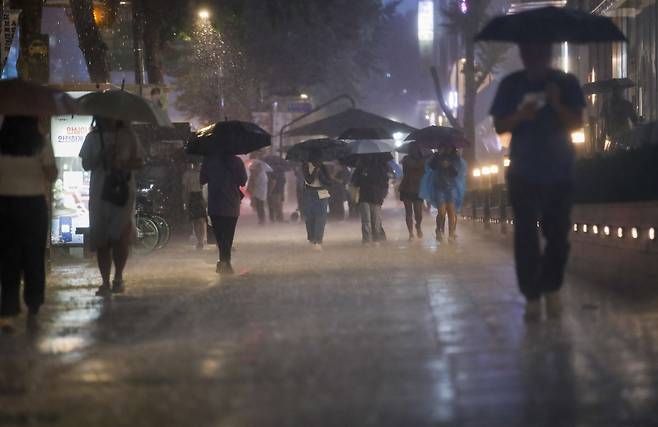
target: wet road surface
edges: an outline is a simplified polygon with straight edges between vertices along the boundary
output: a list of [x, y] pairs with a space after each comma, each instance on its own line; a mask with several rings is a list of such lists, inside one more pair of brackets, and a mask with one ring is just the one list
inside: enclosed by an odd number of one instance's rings
[[105, 300], [94, 295], [99, 280], [93, 261], [58, 262], [49, 279], [48, 299], [37, 324], [28, 324], [22, 316], [13, 335], [0, 335], [0, 426], [566, 426], [658, 426], [658, 304], [654, 298], [633, 299], [598, 288], [595, 284], [569, 276], [563, 318], [530, 325], [523, 323], [523, 301], [516, 291], [511, 253], [506, 246], [463, 226], [458, 245], [435, 245], [427, 219], [425, 240], [408, 242], [399, 211], [385, 220], [389, 241], [378, 247], [362, 247], [358, 223], [329, 224], [323, 253], [310, 251], [299, 223], [258, 228], [249, 217], [239, 225], [234, 262], [238, 275], [221, 279], [214, 273], [215, 249], [196, 252], [191, 244], [179, 242], [154, 255], [131, 258], [126, 276], [127, 293]]

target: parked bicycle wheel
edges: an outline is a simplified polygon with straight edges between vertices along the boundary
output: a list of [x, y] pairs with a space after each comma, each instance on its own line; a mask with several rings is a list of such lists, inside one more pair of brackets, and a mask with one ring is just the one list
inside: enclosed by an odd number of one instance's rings
[[150, 219], [154, 222], [158, 228], [159, 232], [159, 240], [156, 249], [161, 249], [165, 247], [168, 243], [170, 239], [171, 235], [171, 229], [167, 221], [163, 217], [156, 215], [150, 215]]
[[134, 247], [136, 253], [141, 254], [148, 254], [155, 250], [158, 246], [160, 238], [160, 233], [157, 224], [147, 216], [137, 215], [136, 218], [137, 238]]

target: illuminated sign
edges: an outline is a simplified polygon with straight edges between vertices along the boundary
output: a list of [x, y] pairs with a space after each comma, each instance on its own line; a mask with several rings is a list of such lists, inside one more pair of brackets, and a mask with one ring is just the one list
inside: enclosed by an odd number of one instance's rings
[[434, 38], [434, 2], [431, 0], [420, 0], [418, 3], [418, 40], [421, 42], [433, 42]]

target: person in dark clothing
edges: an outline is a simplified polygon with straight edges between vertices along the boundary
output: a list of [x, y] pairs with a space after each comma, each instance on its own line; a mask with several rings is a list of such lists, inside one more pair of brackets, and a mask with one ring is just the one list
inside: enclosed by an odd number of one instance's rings
[[410, 240], [414, 239], [414, 218], [415, 222], [416, 235], [419, 239], [423, 237], [421, 225], [423, 216], [423, 200], [419, 197], [420, 183], [425, 171], [425, 158], [415, 144], [412, 144], [408, 155], [402, 160], [403, 176], [402, 181], [399, 187], [400, 199], [403, 203], [405, 208], [405, 218]]
[[[491, 108], [497, 133], [511, 132], [510, 161], [507, 178], [512, 207], [514, 212], [516, 272], [520, 289], [527, 301], [526, 310], [526, 321], [538, 320], [541, 316], [541, 301], [544, 297], [549, 316], [560, 315], [561, 306], [558, 292], [562, 286], [570, 246], [568, 238], [571, 226], [570, 214], [572, 205], [572, 176], [574, 160], [574, 152], [570, 138], [570, 131], [583, 127], [582, 115], [586, 104], [579, 82], [575, 76], [551, 68], [551, 44], [526, 44], [519, 47], [525, 69], [508, 75], [501, 83]], [[546, 246], [542, 252], [537, 226], [538, 221], [546, 241]]]
[[0, 327], [11, 329], [12, 318], [20, 313], [20, 284], [24, 281], [23, 298], [31, 316], [36, 315], [44, 301], [45, 283], [45, 255], [48, 230], [48, 213], [46, 195], [57, 176], [57, 172], [51, 144], [45, 141], [39, 129], [37, 117], [8, 116], [4, 118], [0, 134]]
[[638, 124], [639, 120], [634, 105], [623, 97], [623, 89], [617, 87], [613, 92], [611, 97], [604, 105], [601, 112], [604, 122], [604, 134], [611, 143], [611, 147], [602, 146], [603, 150], [619, 149], [619, 138], [622, 134]]
[[346, 167], [340, 163], [336, 163], [332, 171], [332, 175], [334, 179], [333, 183], [328, 189], [330, 193], [329, 206], [329, 219], [337, 221], [343, 221], [345, 218], [345, 203], [348, 199], [347, 189], [346, 187], [349, 182], [350, 174]]
[[201, 185], [208, 184], [208, 211], [219, 251], [219, 258], [216, 269], [217, 273], [234, 274], [231, 262], [231, 252], [236, 228], [240, 212], [240, 206], [243, 195], [241, 189], [247, 182], [247, 173], [243, 162], [239, 157], [232, 155], [224, 155], [222, 156], [209, 156], [204, 158], [200, 174]]
[[359, 207], [361, 215], [362, 229], [362, 240], [363, 244], [376, 243], [386, 240], [382, 224], [381, 209], [384, 200], [388, 192], [389, 168], [388, 163], [392, 157], [387, 152], [386, 154], [364, 155], [358, 162], [352, 178], [352, 182], [359, 190]]
[[328, 212], [328, 203], [330, 195], [327, 187], [332, 184], [332, 180], [326, 166], [321, 161], [321, 152], [314, 150], [309, 153], [309, 160], [302, 165], [304, 180], [303, 205], [303, 211], [307, 232], [307, 238], [315, 250], [321, 251], [322, 247]]
[[275, 169], [272, 172], [268, 173], [268, 194], [267, 199], [270, 223], [278, 222], [280, 223], [284, 221], [283, 214], [283, 208], [286, 179], [285, 172]]

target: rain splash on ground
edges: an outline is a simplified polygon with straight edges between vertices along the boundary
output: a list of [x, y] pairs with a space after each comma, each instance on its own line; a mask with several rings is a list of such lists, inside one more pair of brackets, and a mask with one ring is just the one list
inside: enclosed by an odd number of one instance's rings
[[516, 291], [511, 253], [506, 245], [463, 225], [457, 245], [438, 245], [433, 241], [431, 221], [425, 221], [426, 238], [409, 242], [399, 209], [388, 209], [385, 225], [390, 240], [378, 247], [363, 247], [358, 222], [329, 223], [323, 253], [310, 250], [300, 223], [258, 227], [251, 215], [241, 219], [234, 257], [236, 276], [219, 279], [214, 270], [217, 255], [213, 247], [197, 253], [190, 242], [179, 241], [152, 255], [132, 258], [126, 275], [127, 293], [104, 300], [93, 295], [99, 281], [93, 261], [58, 261], [49, 279], [48, 299], [37, 324], [28, 324], [22, 316], [14, 334], [0, 336], [0, 426], [463, 426], [622, 426], [658, 424], [658, 356], [658, 311], [654, 301], [629, 302], [570, 276], [563, 319], [528, 326], [522, 321], [523, 302]]

